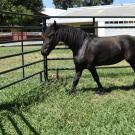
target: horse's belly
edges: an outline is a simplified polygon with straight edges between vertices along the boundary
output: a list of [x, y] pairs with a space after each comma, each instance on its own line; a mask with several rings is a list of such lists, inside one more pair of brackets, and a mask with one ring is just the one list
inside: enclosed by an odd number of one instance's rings
[[110, 65], [115, 64], [123, 60], [124, 58], [121, 56], [110, 57], [108, 56], [109, 57], [104, 57], [100, 58], [102, 57], [95, 59], [95, 61], [94, 61], [96, 66], [106, 65]]

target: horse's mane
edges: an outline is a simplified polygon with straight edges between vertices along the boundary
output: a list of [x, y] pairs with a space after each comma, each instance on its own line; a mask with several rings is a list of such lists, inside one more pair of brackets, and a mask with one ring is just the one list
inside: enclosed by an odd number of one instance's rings
[[68, 38], [67, 44], [68, 43], [69, 44], [74, 44], [74, 46], [76, 42], [77, 45], [82, 45], [82, 43], [87, 36], [91, 37], [90, 36], [90, 34], [79, 28], [77, 28], [72, 26], [60, 25], [61, 24], [57, 25], [58, 29], [58, 34], [57, 35], [59, 39], [62, 39], [62, 37], [65, 42]]
[[[64, 33], [66, 37], [67, 33], [68, 35], [71, 34], [72, 38], [76, 38], [80, 37], [84, 38], [89, 34], [87, 33], [79, 28], [78, 28], [71, 26], [62, 25], [58, 25], [59, 28], [61, 28], [61, 31], [60, 32]], [[72, 34], [73, 34], [73, 35], [72, 36]]]

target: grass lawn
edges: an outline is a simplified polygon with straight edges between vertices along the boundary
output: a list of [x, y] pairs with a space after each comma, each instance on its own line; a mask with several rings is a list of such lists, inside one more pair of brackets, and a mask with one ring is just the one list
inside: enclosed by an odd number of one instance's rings
[[[61, 77], [57, 81], [55, 77], [56, 72], [49, 72], [49, 81], [47, 82], [40, 83], [39, 76], [37, 76], [0, 91], [0, 134], [5, 135], [73, 135], [135, 135], [135, 92], [133, 88], [132, 84], [134, 80], [134, 73], [130, 67], [125, 69], [98, 69], [99, 74], [101, 82], [106, 89], [106, 93], [101, 96], [95, 94], [96, 84], [93, 79], [90, 73], [86, 70], [83, 74], [78, 85], [76, 94], [72, 96], [69, 96], [66, 91], [70, 89], [73, 75], [74, 75], [74, 71], [60, 71], [59, 76]], [[10, 59], [0, 60], [0, 72], [20, 65], [20, 57]], [[73, 61], [49, 61], [49, 68], [68, 67], [73, 67]], [[0, 76], [0, 85], [11, 81], [21, 76], [21, 71], [18, 71], [13, 74], [5, 75]], [[40, 52], [36, 53], [25, 55], [25, 64], [33, 61], [42, 59]], [[61, 56], [65, 57], [69, 56], [72, 57], [71, 52], [67, 50], [56, 50], [48, 57], [57, 57]], [[19, 48], [1, 47], [0, 50], [0, 57], [10, 53], [11, 54], [18, 52]], [[29, 67], [26, 71], [29, 75], [35, 72], [40, 71], [43, 67], [42, 63]], [[124, 61], [116, 65], [128, 65]], [[26, 47], [26, 50], [37, 49], [37, 48]]]

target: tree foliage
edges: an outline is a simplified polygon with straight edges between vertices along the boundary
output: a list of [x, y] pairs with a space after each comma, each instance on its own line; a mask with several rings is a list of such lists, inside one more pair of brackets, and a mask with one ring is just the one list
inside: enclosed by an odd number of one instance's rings
[[[108, 5], [113, 3], [113, 0], [85, 0], [84, 3], [86, 6], [90, 6], [103, 5]], [[87, 2], [88, 1], [90, 2]]]
[[63, 8], [64, 9], [73, 7], [77, 6], [77, 7], [82, 5], [82, 0], [53, 0], [53, 2], [56, 8]]
[[65, 9], [72, 7], [88, 6], [105, 5], [108, 5], [113, 3], [113, 0], [53, 0], [53, 2], [56, 8], [60, 8]]
[[19, 6], [20, 5], [26, 8], [26, 9], [30, 9], [32, 12], [36, 13], [42, 10], [43, 5], [42, 0], [7, 0], [10, 2], [15, 6]]
[[[39, 14], [39, 10], [40, 12], [43, 6], [42, 0], [31, 0], [33, 1], [29, 0], [1, 0], [0, 9], [1, 12], [11, 12], [25, 14]], [[20, 23], [20, 16], [14, 16], [13, 14], [9, 14], [4, 13], [0, 14], [0, 24], [7, 24], [11, 25], [16, 24], [16, 25], [22, 23], [21, 21]], [[23, 24], [30, 24], [32, 22], [33, 24], [33, 20], [37, 19], [35, 18], [33, 18], [29, 16], [23, 16]]]

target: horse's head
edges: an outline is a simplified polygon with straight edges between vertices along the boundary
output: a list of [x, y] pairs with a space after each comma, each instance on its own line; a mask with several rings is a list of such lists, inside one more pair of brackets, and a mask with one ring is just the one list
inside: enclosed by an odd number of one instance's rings
[[56, 38], [56, 32], [58, 25], [57, 26], [56, 21], [54, 21], [54, 22], [51, 26], [46, 29], [42, 36], [44, 41], [43, 45], [41, 49], [42, 56], [43, 55], [49, 55], [49, 54], [55, 47], [58, 43], [58, 40]]

